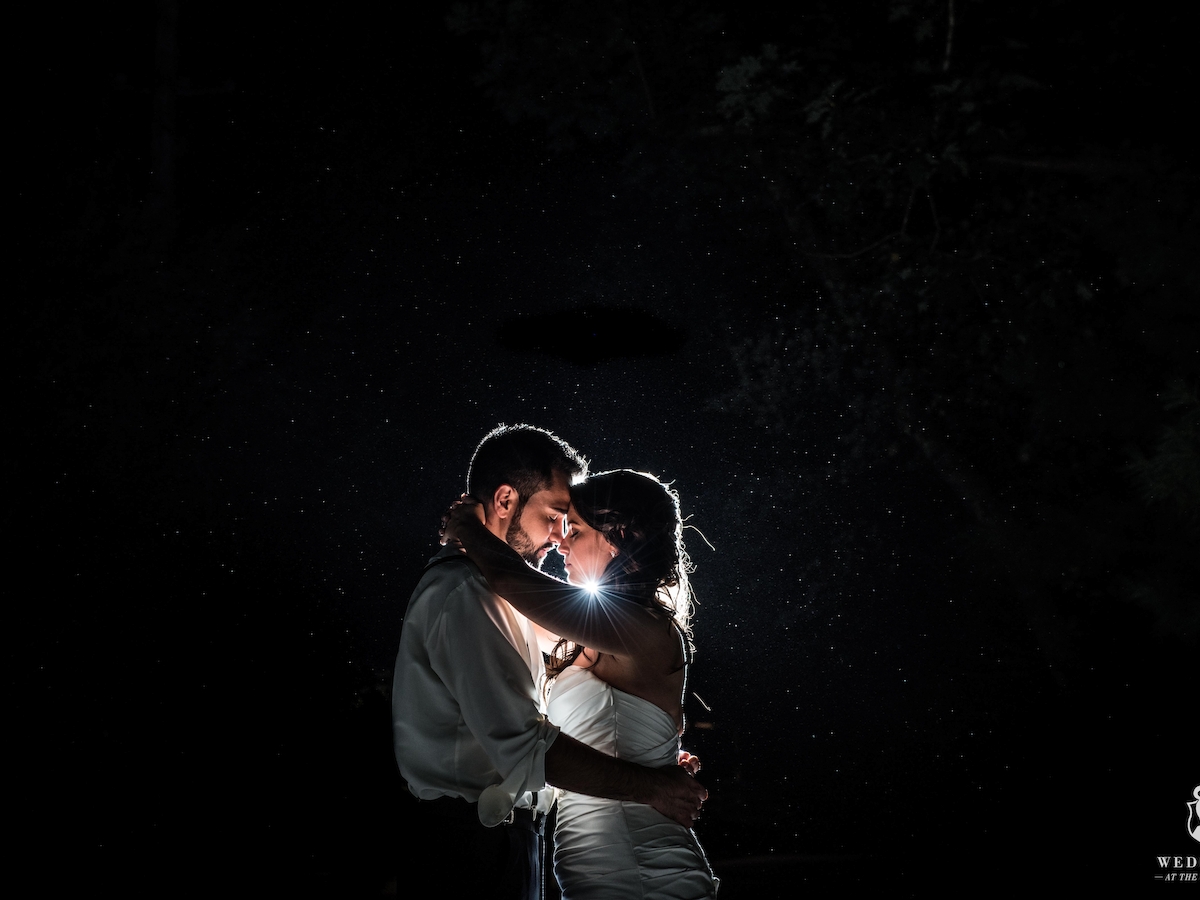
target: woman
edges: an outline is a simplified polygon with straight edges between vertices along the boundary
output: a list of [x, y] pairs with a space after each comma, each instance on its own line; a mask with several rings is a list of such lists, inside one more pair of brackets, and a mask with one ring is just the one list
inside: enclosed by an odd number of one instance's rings
[[[548, 716], [563, 732], [603, 752], [650, 767], [675, 764], [684, 723], [682, 704], [691, 649], [689, 625], [690, 594], [677, 495], [653, 476], [625, 469], [594, 475], [571, 489], [571, 504], [559, 546], [570, 585], [536, 571], [482, 525], [474, 501], [467, 501], [453, 511], [445, 536], [459, 540], [494, 590], [539, 626], [560, 636], [548, 670], [553, 679]], [[558, 808], [554, 865], [564, 900], [651, 898], [686, 900], [716, 896], [716, 881], [693, 833], [647, 806], [562, 792]]]

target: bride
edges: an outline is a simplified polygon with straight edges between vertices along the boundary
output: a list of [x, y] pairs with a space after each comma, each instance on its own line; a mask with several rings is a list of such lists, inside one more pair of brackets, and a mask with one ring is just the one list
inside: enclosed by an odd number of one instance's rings
[[[596, 474], [571, 488], [571, 504], [559, 546], [569, 584], [528, 567], [518, 554], [484, 528], [480, 504], [468, 498], [451, 511], [445, 539], [459, 541], [495, 591], [540, 627], [560, 637], [547, 670], [552, 678], [548, 717], [565, 733], [605, 753], [646, 766], [658, 767], [676, 764], [684, 724], [682, 702], [691, 655], [689, 561], [683, 546], [678, 496], [653, 476], [626, 469]], [[559, 797], [553, 866], [565, 900], [609, 900], [630, 898], [682, 900], [715, 896], [717, 882], [693, 833], [644, 804], [602, 799], [563, 791]]]

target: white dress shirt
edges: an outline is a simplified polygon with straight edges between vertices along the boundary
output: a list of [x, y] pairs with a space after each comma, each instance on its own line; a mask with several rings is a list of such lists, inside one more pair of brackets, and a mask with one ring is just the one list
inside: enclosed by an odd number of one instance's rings
[[543, 699], [544, 666], [536, 635], [529, 621], [490, 589], [476, 567], [454, 549], [445, 548], [433, 559], [458, 558], [428, 567], [413, 593], [405, 616], [394, 674], [392, 698], [394, 745], [397, 762], [411, 792], [421, 800], [453, 795], [479, 804], [479, 816], [484, 825], [497, 825], [513, 808], [534, 806], [532, 792], [538, 792], [536, 807], [545, 812], [552, 804], [554, 791], [545, 784], [545, 753], [560, 731], [546, 719]]

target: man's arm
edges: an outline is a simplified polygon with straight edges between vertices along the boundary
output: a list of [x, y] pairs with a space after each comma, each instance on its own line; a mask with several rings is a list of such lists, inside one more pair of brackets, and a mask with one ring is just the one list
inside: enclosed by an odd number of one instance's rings
[[709, 792], [680, 765], [652, 769], [611, 757], [560, 733], [545, 753], [545, 773], [547, 782], [560, 788], [587, 795], [646, 804], [685, 827], [691, 827]]

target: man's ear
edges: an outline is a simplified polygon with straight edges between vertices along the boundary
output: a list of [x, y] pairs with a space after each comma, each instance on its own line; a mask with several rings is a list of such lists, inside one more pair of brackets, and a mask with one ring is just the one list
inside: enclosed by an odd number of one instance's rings
[[492, 503], [497, 518], [504, 520], [510, 519], [516, 511], [519, 501], [519, 494], [511, 485], [503, 484], [498, 487], [493, 496]]

